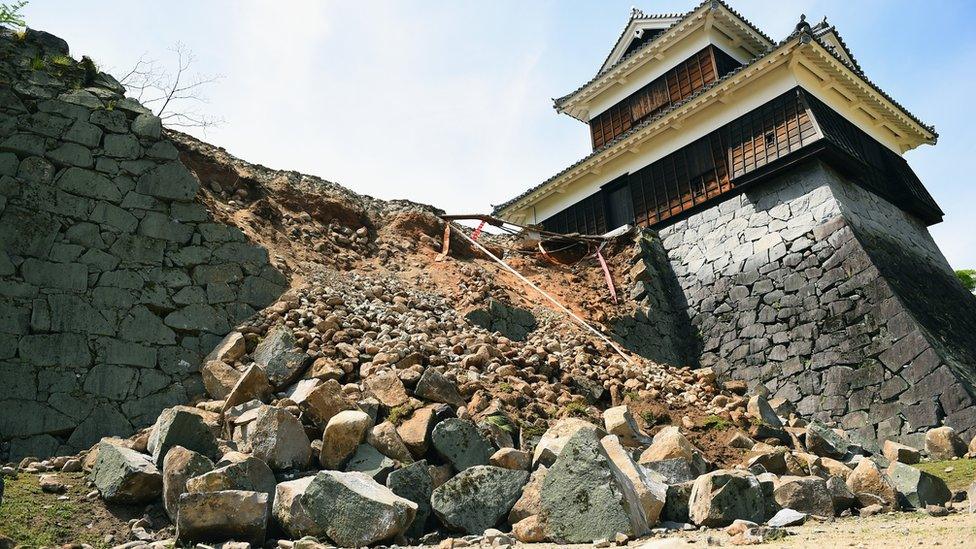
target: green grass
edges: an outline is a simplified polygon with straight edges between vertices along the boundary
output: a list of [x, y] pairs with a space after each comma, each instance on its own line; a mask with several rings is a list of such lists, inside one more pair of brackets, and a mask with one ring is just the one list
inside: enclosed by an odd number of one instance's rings
[[[107, 547], [99, 533], [85, 532], [84, 525], [92, 521], [91, 512], [87, 510], [84, 503], [78, 501], [76, 495], [69, 495], [70, 499], [60, 502], [57, 495], [43, 493], [38, 484], [38, 476], [29, 474], [21, 474], [15, 479], [6, 478], [3, 502], [0, 508], [0, 534], [12, 538], [19, 546], [26, 547], [58, 546], [67, 542], [87, 543], [97, 547]], [[81, 474], [71, 476], [63, 475], [62, 478], [72, 485], [81, 486], [84, 480]]]
[[[944, 480], [950, 489], [954, 491], [967, 489], [969, 485], [976, 481], [976, 459], [960, 459], [958, 460], [936, 461], [917, 464], [916, 467], [923, 471], [927, 472]], [[953, 471], [946, 473], [945, 469], [951, 467]]]
[[49, 61], [54, 65], [61, 66], [72, 66], [74, 62], [71, 58], [65, 55], [54, 55], [49, 57]]
[[731, 426], [730, 421], [720, 416], [716, 415], [708, 415], [703, 421], [703, 426], [707, 429], [711, 429], [724, 430]]
[[587, 405], [581, 402], [571, 402], [562, 408], [562, 417], [577, 417], [584, 418], [589, 416], [589, 410]]

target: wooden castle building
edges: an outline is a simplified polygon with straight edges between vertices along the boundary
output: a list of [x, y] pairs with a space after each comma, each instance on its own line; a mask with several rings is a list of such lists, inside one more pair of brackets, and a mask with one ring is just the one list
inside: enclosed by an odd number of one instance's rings
[[935, 144], [939, 135], [867, 77], [836, 28], [825, 20], [811, 25], [802, 16], [792, 33], [777, 43], [721, 0], [707, 0], [685, 14], [649, 15], [635, 9], [597, 74], [575, 91], [555, 100], [555, 109], [588, 125], [594, 151], [547, 180], [495, 208], [496, 216], [562, 233], [602, 234], [628, 224], [643, 227], [646, 273], [633, 287], [630, 296], [647, 304], [639, 318], [624, 319], [612, 327], [617, 338], [632, 350], [661, 361], [713, 367], [719, 377], [746, 380], [751, 389], [791, 401], [801, 414], [841, 422], [870, 447], [888, 438], [918, 445], [923, 431], [945, 422], [971, 437], [976, 434], [976, 301], [962, 286], [926, 228], [941, 221], [944, 214], [901, 155], [923, 144]]
[[864, 187], [931, 224], [942, 220], [942, 212], [900, 155], [920, 145], [936, 143], [937, 134], [868, 79], [834, 27], [824, 22], [811, 26], [803, 20], [792, 34], [778, 44], [723, 3], [708, 1], [686, 15], [648, 15], [636, 10], [597, 75], [573, 92], [555, 100], [556, 109], [589, 125], [594, 152], [541, 184], [496, 208], [503, 217], [522, 223], [537, 223], [554, 232], [603, 233], [628, 223], [654, 227], [721, 200], [810, 156], [821, 156]]

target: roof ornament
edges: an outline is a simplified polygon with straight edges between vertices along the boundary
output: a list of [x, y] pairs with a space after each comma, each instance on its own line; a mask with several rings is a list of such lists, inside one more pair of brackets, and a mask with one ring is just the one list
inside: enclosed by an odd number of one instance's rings
[[646, 17], [646, 16], [643, 11], [635, 6], [631, 6], [631, 13], [630, 15], [631, 19], [639, 18], [643, 18]]
[[800, 19], [795, 28], [795, 33], [799, 33], [804, 32], [811, 33], [811, 26], [806, 21], [806, 15], [801, 13]]

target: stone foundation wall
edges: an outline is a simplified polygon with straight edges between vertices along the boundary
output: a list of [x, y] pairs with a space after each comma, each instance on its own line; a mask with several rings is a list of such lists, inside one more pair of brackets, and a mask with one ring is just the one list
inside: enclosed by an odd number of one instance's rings
[[957, 281], [922, 223], [852, 183], [819, 161], [812, 162], [659, 231], [674, 275], [670, 288], [673, 302], [684, 309], [700, 346], [699, 365], [714, 367], [720, 377], [746, 380], [752, 388], [794, 402], [802, 415], [840, 422], [845, 428], [858, 431], [865, 446], [876, 447], [878, 439], [893, 438], [918, 445], [921, 432], [944, 421], [970, 436], [976, 434], [973, 381], [976, 366], [976, 305]]
[[239, 229], [214, 222], [196, 195], [199, 181], [178, 161], [176, 148], [162, 136], [160, 120], [133, 100], [123, 98], [116, 80], [68, 57], [67, 45], [55, 37], [32, 31], [22, 38], [0, 29], [0, 388], [0, 461], [31, 455], [39, 457], [86, 448], [105, 435], [126, 435], [152, 422], [161, 410], [203, 392], [198, 373], [201, 358], [231, 327], [278, 298], [289, 282], [269, 264], [266, 251], [249, 243]]

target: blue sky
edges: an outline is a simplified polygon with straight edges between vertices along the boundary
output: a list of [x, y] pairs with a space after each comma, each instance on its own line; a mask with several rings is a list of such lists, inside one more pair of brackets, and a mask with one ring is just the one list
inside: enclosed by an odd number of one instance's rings
[[[587, 127], [553, 111], [550, 100], [576, 88], [594, 74], [622, 29], [632, 4], [648, 12], [685, 12], [698, 1], [515, 0], [281, 1], [233, 0], [142, 2], [107, 0], [68, 1], [32, 0], [25, 11], [29, 24], [67, 39], [75, 56], [88, 55], [113, 72], [125, 72], [143, 53], [167, 62], [167, 49], [180, 40], [197, 54], [196, 71], [224, 75], [209, 92], [208, 112], [227, 121], [201, 137], [250, 162], [315, 174], [372, 196], [428, 202], [451, 212], [483, 212], [553, 174], [590, 151]], [[941, 134], [939, 145], [910, 151], [907, 158], [946, 213], [946, 221], [931, 230], [955, 268], [976, 267], [976, 193], [970, 164], [976, 157], [976, 107], [970, 98], [976, 85], [976, 33], [972, 32], [976, 3], [969, 1], [819, 0], [733, 1], [732, 6], [777, 40], [790, 32], [802, 12], [813, 22], [826, 15], [836, 24], [870, 78]]]

